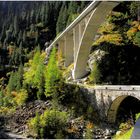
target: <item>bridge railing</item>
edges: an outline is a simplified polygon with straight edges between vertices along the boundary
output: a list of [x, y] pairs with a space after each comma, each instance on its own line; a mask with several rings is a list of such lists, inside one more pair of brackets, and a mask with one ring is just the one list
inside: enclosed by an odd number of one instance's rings
[[94, 9], [96, 8], [101, 1], [98, 1], [94, 0], [80, 15], [67, 27], [66, 28], [61, 34], [57, 37], [56, 38], [50, 45], [49, 47], [50, 47], [54, 46], [57, 42], [59, 40], [67, 33], [72, 29], [84, 18]]
[[126, 91], [136, 90], [134, 91], [139, 90], [140, 92], [140, 85], [97, 85], [93, 88], [97, 89], [106, 90], [128, 90]]

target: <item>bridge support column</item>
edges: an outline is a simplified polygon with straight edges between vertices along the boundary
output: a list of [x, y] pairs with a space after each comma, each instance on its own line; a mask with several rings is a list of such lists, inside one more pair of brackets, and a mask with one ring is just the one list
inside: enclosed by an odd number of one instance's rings
[[[85, 22], [81, 22], [80, 24], [73, 29], [73, 34], [74, 48], [74, 70], [76, 66], [75, 63], [76, 65], [76, 60], [78, 53], [78, 49], [79, 51], [80, 44], [83, 34], [84, 30], [86, 25]], [[73, 75], [73, 79], [78, 79], [75, 77], [75, 73], [73, 70], [73, 74], [71, 75]]]
[[65, 43], [64, 45], [64, 40], [61, 40], [58, 44], [58, 50], [60, 54], [60, 56], [61, 54], [63, 58], [64, 56], [64, 47]]
[[79, 44], [80, 46], [80, 42], [82, 38], [85, 27], [85, 23], [83, 22], [82, 21], [79, 25]]
[[73, 46], [74, 48], [73, 37], [72, 35], [66, 35], [65, 40], [65, 46], [64, 51], [65, 63], [65, 67], [69, 66], [73, 61], [74, 59], [73, 53], [74, 54]]
[[78, 52], [79, 42], [79, 26], [78, 26], [74, 28], [73, 31], [73, 35], [74, 49], [74, 61], [75, 63], [77, 52]]

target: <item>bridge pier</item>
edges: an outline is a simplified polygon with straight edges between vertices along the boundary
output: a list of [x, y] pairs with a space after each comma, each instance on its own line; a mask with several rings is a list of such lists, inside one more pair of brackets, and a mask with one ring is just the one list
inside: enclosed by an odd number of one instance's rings
[[79, 45], [79, 40], [80, 42], [79, 37], [79, 27], [77, 25], [73, 30], [73, 35], [74, 49], [74, 63], [76, 60], [76, 56], [78, 51]]
[[65, 46], [64, 52], [65, 50], [64, 54], [65, 60], [65, 67], [69, 66], [74, 60], [74, 55], [73, 57], [74, 51], [73, 49], [74, 45], [73, 40], [73, 36], [69, 34], [67, 34], [65, 38], [65, 43], [64, 48]]
[[59, 53], [63, 56], [61, 57], [64, 57], [64, 47], [65, 49], [64, 44], [65, 46], [64, 42], [65, 44], [64, 40], [61, 40], [58, 44], [59, 50], [58, 48]]

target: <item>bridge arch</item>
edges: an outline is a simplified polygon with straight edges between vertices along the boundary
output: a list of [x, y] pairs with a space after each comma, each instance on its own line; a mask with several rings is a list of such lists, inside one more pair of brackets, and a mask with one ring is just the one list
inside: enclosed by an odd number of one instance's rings
[[101, 24], [102, 23], [106, 20], [105, 19], [109, 12], [110, 11], [117, 5], [119, 4], [117, 3], [112, 2], [108, 2], [104, 1], [106, 2], [101, 2], [101, 4], [97, 4], [99, 5], [92, 11], [89, 19], [84, 29], [79, 42], [78, 47], [75, 58], [74, 67], [73, 73], [72, 74], [74, 79], [78, 79], [82, 78], [88, 73], [86, 67], [87, 69], [87, 62], [90, 52], [93, 42], [94, 39], [97, 33], [97, 31]]
[[46, 49], [47, 54], [49, 49], [50, 51], [54, 45], [55, 46], [58, 45], [58, 49], [60, 49], [63, 55], [64, 59], [64, 63], [65, 67], [67, 67], [71, 64], [73, 63], [74, 65], [73, 72], [72, 70], [72, 75], [73, 79], [80, 79], [86, 76], [88, 72], [87, 69], [87, 62], [90, 52], [92, 45], [97, 33], [97, 31], [101, 24], [102, 23], [104, 22], [106, 17], [111, 10], [121, 2], [113, 1], [98, 1], [94, 0], [75, 20], [61, 33], [55, 39]]
[[[137, 97], [132, 95], [133, 96], [129, 95], [122, 95], [120, 96], [119, 96], [113, 100], [112, 105], [111, 103], [110, 107], [108, 111], [107, 118], [110, 123], [115, 123], [117, 118], [117, 116], [119, 112], [119, 110], [122, 104], [124, 104], [124, 102], [129, 102], [126, 104], [131, 105], [132, 105], [132, 102], [130, 101], [135, 101], [135, 105], [133, 106], [137, 105], [140, 106], [140, 98]], [[139, 112], [140, 112], [140, 108], [139, 107]], [[128, 108], [131, 106], [127, 106]], [[138, 112], [138, 109], [136, 109], [137, 110]]]

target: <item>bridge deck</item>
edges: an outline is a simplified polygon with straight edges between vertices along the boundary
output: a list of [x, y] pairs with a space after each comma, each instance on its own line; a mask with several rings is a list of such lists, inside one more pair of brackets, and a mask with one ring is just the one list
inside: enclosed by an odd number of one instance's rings
[[108, 90], [128, 90], [126, 91], [131, 90], [140, 90], [140, 85], [98, 85], [93, 88], [97, 89]]
[[98, 1], [94, 0], [80, 15], [67, 27], [66, 28], [61, 34], [57, 37], [56, 38], [51, 44], [49, 47], [53, 47], [57, 42], [58, 41], [67, 33], [72, 29], [86, 16], [95, 8], [97, 7], [97, 5], [102, 1]]
[[97, 89], [101, 90], [99, 89], [104, 90], [121, 90], [124, 91], [122, 90], [130, 91], [134, 90], [135, 92], [136, 90], [140, 91], [140, 85], [88, 85], [79, 83], [67, 82], [68, 84], [77, 85], [81, 87], [83, 87], [89, 89]]

